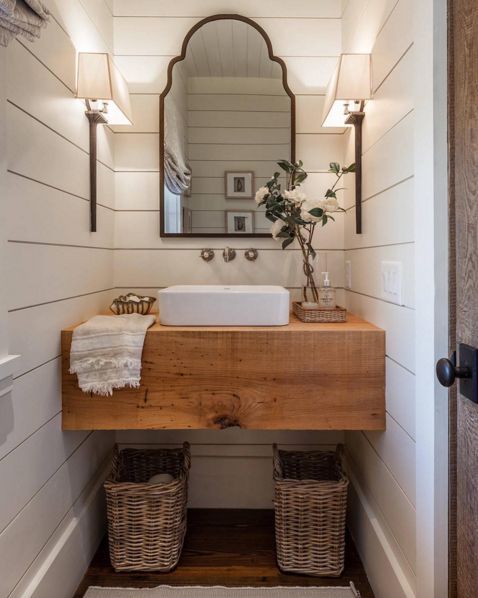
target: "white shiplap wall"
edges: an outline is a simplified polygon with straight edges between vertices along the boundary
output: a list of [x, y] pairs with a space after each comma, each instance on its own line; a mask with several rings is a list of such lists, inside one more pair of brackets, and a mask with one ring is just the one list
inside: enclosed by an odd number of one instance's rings
[[[283, 88], [282, 79], [248, 78], [244, 77], [226, 78], [199, 77], [189, 79], [188, 108], [188, 161], [193, 171], [193, 189], [186, 203], [192, 211], [192, 233], [226, 233], [225, 210], [248, 210], [254, 212], [254, 232], [259, 233], [269, 233], [271, 223], [265, 217], [264, 209], [258, 209], [253, 197], [249, 199], [226, 199], [224, 173], [217, 172], [216, 160], [227, 161], [227, 171], [238, 172], [246, 170], [243, 163], [253, 161], [255, 176], [253, 191], [263, 185], [277, 169], [277, 159], [290, 157], [290, 99]], [[259, 170], [267, 176], [259, 177]]]
[[75, 0], [68, 2], [47, 2], [54, 16], [35, 44], [19, 39], [0, 51], [6, 66], [6, 111], [7, 159], [2, 207], [6, 216], [7, 260], [6, 275], [8, 326], [2, 321], [2, 330], [8, 330], [10, 353], [20, 354], [11, 395], [0, 400], [0, 474], [3, 490], [0, 499], [0, 596], [45, 596], [63, 598], [72, 595], [104, 531], [104, 510], [100, 483], [114, 439], [112, 433], [61, 432], [60, 329], [104, 310], [113, 294], [114, 183], [113, 133], [105, 128], [99, 128], [99, 234], [89, 234], [88, 173], [88, 124], [81, 102], [74, 98], [76, 49], [103, 50], [112, 48], [112, 15], [104, 3]]
[[[322, 129], [320, 125], [325, 88], [341, 48], [341, 3], [327, 0], [292, 3], [283, 0], [266, 3], [247, 0], [198, 2], [191, 0], [174, 5], [168, 2], [143, 0], [133, 3], [120, 0], [114, 3], [115, 60], [129, 83], [133, 108], [133, 128], [115, 128], [116, 168], [115, 262], [115, 284], [120, 290], [135, 289], [151, 292], [168, 285], [186, 283], [284, 284], [296, 292], [302, 283], [299, 250], [283, 251], [272, 240], [228, 239], [160, 239], [159, 220], [158, 96], [165, 86], [167, 65], [173, 56], [179, 54], [185, 33], [201, 18], [216, 13], [238, 13], [255, 19], [270, 36], [276, 54], [286, 60], [289, 82], [297, 101], [297, 157], [303, 160], [310, 175], [305, 188], [310, 195], [322, 195], [332, 179], [327, 171], [330, 160], [343, 161], [344, 137], [341, 131]], [[330, 444], [342, 439], [342, 433], [270, 433], [226, 431], [222, 432], [170, 433], [136, 432], [118, 434], [119, 441], [131, 443], [174, 442], [187, 437], [193, 444], [195, 474], [192, 479], [191, 502], [192, 506], [253, 507], [271, 506], [271, 444], [274, 440], [288, 444]], [[321, 268], [330, 270], [334, 284], [343, 288], [343, 220], [339, 218], [337, 223], [326, 227], [318, 239]], [[219, 251], [228, 244], [240, 250], [235, 262], [224, 264]], [[207, 264], [198, 257], [203, 246], [218, 248], [215, 260]], [[252, 160], [241, 167], [256, 171], [257, 176], [268, 177], [272, 174], [269, 163], [265, 172], [260, 172], [260, 163]], [[243, 250], [251, 245], [259, 248], [259, 259], [253, 264], [244, 259]], [[220, 162], [215, 165], [221, 178], [229, 163]]]
[[[387, 334], [386, 361], [387, 389], [387, 431], [383, 433], [358, 432], [346, 433], [346, 444], [353, 484], [350, 524], [377, 598], [395, 598], [415, 595], [416, 575], [415, 442], [415, 399], [414, 254], [414, 165], [413, 161], [414, 103], [412, 82], [414, 77], [413, 2], [406, 0], [376, 2], [372, 0], [350, 0], [344, 14], [344, 52], [372, 52], [374, 98], [367, 104], [363, 135], [363, 212], [364, 230], [362, 235], [355, 235], [354, 202], [353, 190], [346, 192], [345, 243], [345, 260], [350, 262], [352, 270], [352, 286], [345, 292], [349, 309], [384, 328]], [[402, 306], [383, 300], [381, 292], [381, 261], [397, 261], [402, 263]], [[347, 139], [346, 155], [353, 156], [353, 132]]]

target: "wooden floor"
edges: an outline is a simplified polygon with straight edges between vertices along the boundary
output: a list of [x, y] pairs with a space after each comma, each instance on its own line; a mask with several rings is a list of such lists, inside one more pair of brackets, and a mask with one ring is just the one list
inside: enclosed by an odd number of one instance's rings
[[274, 547], [273, 511], [261, 510], [190, 510], [188, 516], [188, 531], [181, 560], [175, 571], [165, 574], [145, 572], [115, 573], [109, 561], [107, 539], [103, 541], [74, 597], [81, 598], [89, 586], [120, 587], [154, 587], [162, 584], [171, 585], [271, 586], [345, 586], [352, 580], [363, 598], [373, 598], [373, 594], [359, 558], [351, 539], [347, 537], [345, 570], [341, 578], [317, 578], [295, 575], [287, 575], [280, 572], [276, 565]]

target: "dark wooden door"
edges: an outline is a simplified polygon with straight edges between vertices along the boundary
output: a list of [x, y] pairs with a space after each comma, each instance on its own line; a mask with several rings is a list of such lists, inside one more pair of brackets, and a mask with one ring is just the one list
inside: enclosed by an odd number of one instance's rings
[[[466, 343], [478, 348], [478, 0], [449, 0], [450, 36], [449, 88], [450, 108], [450, 177], [451, 273], [451, 307], [456, 297], [456, 309], [451, 312], [451, 330], [456, 333], [456, 338], [452, 338], [452, 343]], [[451, 572], [451, 595], [456, 593], [459, 598], [470, 598], [478, 596], [478, 405], [466, 398], [456, 389], [451, 395], [452, 406], [451, 429], [451, 489], [452, 530], [456, 533], [450, 544], [451, 550], [451, 563], [457, 565]]]

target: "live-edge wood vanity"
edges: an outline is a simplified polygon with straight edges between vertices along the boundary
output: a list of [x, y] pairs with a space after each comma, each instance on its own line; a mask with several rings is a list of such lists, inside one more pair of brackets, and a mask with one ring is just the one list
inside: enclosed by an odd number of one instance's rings
[[156, 324], [147, 332], [143, 353], [142, 383], [139, 389], [119, 389], [109, 398], [82, 393], [78, 387], [76, 376], [68, 373], [71, 340], [74, 327], [62, 331], [62, 358], [63, 430], [127, 429], [222, 429], [234, 426], [246, 429], [315, 430], [381, 430], [385, 428], [385, 331], [350, 314], [347, 322], [338, 324], [304, 324], [291, 315], [290, 325], [280, 327], [172, 327]]

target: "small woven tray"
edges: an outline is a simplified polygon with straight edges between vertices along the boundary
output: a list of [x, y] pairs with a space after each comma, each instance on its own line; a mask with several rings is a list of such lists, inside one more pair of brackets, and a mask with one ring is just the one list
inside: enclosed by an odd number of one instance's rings
[[129, 294], [120, 296], [113, 300], [110, 309], [115, 315], [131, 314], [136, 313], [143, 315], [147, 315], [149, 314], [156, 299], [154, 297], [144, 296], [139, 296], [132, 293], [127, 293]]
[[293, 302], [293, 313], [302, 321], [308, 323], [331, 323], [346, 322], [347, 318], [347, 311], [344, 307], [337, 306], [333, 309], [325, 309], [321, 308], [313, 309], [303, 309], [300, 302]]

